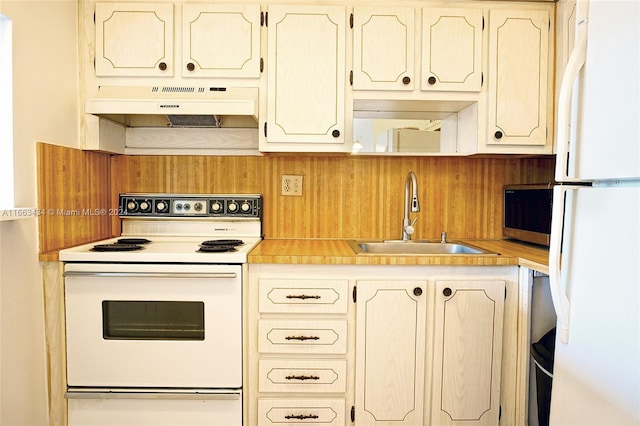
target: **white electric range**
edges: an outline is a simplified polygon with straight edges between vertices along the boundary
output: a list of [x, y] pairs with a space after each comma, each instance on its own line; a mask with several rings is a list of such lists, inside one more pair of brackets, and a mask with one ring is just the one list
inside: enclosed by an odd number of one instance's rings
[[70, 426], [87, 424], [152, 425], [242, 425], [242, 315], [242, 287], [246, 272], [247, 253], [261, 241], [262, 196], [254, 194], [195, 195], [191, 194], [121, 194], [119, 204], [122, 233], [120, 237], [74, 247], [60, 252], [60, 260], [64, 263], [68, 417]]

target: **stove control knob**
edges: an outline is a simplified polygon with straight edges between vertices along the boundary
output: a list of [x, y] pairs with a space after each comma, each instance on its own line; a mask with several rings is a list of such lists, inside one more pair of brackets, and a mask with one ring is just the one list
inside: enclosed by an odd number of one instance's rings
[[137, 209], [138, 205], [136, 201], [134, 200], [130, 200], [127, 204], [127, 210], [130, 212], [135, 212]]
[[194, 210], [198, 212], [202, 211], [203, 207], [203, 204], [200, 202], [196, 202], [194, 205]]
[[213, 213], [217, 213], [221, 211], [222, 207], [222, 205], [218, 202], [216, 201], [211, 204], [211, 210]]
[[185, 211], [189, 211], [191, 207], [192, 206], [188, 203], [184, 203], [184, 206], [183, 207]]
[[238, 208], [238, 206], [235, 202], [231, 202], [228, 206], [228, 210], [231, 212], [236, 212]]
[[150, 207], [150, 205], [148, 201], [142, 201], [140, 204], [140, 210], [143, 211], [148, 211]]
[[251, 206], [248, 202], [244, 202], [241, 206], [241, 210], [244, 212], [249, 212], [251, 208]]
[[163, 212], [165, 211], [167, 206], [165, 202], [161, 201], [156, 204], [156, 207], [159, 212]]
[[175, 206], [175, 210], [178, 211], [182, 210], [183, 206], [182, 203], [176, 203]]

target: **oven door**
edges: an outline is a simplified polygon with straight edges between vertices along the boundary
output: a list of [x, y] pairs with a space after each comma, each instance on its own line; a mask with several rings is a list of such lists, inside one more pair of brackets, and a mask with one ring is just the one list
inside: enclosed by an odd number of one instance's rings
[[66, 263], [65, 268], [65, 299], [68, 387], [205, 388], [242, 388], [242, 320], [241, 305], [242, 265], [129, 264], [78, 264]]

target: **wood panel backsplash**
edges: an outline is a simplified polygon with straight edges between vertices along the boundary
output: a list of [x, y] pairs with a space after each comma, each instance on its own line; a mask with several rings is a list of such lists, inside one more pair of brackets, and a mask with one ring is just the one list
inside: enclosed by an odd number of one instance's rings
[[[234, 157], [230, 156], [115, 156], [39, 143], [37, 147], [38, 175], [38, 198], [41, 260], [57, 260], [57, 250], [121, 234], [118, 217], [107, 213], [117, 209], [119, 192], [215, 193], [261, 193], [264, 198], [264, 235], [268, 238], [400, 238], [403, 213], [404, 182], [408, 171], [414, 171], [418, 176], [421, 211], [417, 216], [415, 239], [436, 239], [446, 230], [450, 239], [502, 239], [502, 186], [509, 183], [533, 183], [553, 181], [554, 157], [537, 158], [415, 157], [372, 157], [312, 155], [282, 155]], [[303, 196], [280, 196], [282, 174], [303, 175]]]
[[[117, 207], [117, 195], [122, 192], [253, 193], [262, 193], [264, 198], [264, 233], [266, 238], [400, 238], [403, 213], [404, 182], [408, 171], [414, 171], [418, 177], [421, 208], [416, 225], [415, 239], [437, 239], [445, 230], [451, 239], [463, 238], [502, 239], [502, 186], [509, 183], [535, 183], [553, 181], [553, 157], [537, 158], [415, 157], [313, 156], [274, 155], [259, 157], [167, 156], [112, 156], [111, 169], [111, 205]], [[303, 196], [280, 196], [282, 174], [303, 175]], [[114, 236], [119, 233], [119, 222], [113, 217], [112, 224]]]
[[37, 162], [38, 208], [40, 260], [45, 261], [57, 260], [57, 252], [61, 249], [97, 240], [112, 237], [111, 219], [109, 212], [111, 201], [110, 175], [111, 159], [110, 155], [42, 143], [38, 143], [36, 148]]

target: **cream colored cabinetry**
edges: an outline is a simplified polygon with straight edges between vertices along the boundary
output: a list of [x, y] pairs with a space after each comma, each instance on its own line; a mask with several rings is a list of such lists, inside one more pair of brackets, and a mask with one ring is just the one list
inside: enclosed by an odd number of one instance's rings
[[466, 8], [454, 8], [422, 7], [422, 64], [421, 89], [427, 91], [470, 91], [479, 92], [482, 84], [482, 44], [483, 18], [482, 9], [470, 7]]
[[95, 53], [95, 72], [97, 76], [173, 76], [175, 65], [173, 55], [173, 37], [174, 5], [169, 3], [97, 3], [95, 11], [96, 36]]
[[418, 425], [423, 424], [424, 406], [426, 330], [427, 281], [378, 280], [357, 280], [356, 328], [356, 353], [355, 416], [357, 425]]
[[[556, 3], [556, 15], [557, 19], [556, 38], [556, 57], [555, 104], [556, 108], [562, 80], [569, 56], [573, 49], [575, 40], [575, 31], [577, 20], [576, 0], [561, 0]], [[554, 143], [554, 154], [556, 151], [556, 146]]]
[[276, 5], [271, 5], [268, 10], [267, 99], [267, 116], [264, 128], [264, 139], [261, 135], [261, 151], [344, 151], [345, 133], [345, 47], [346, 15], [344, 6]]
[[348, 281], [343, 279], [265, 279], [258, 279], [258, 318], [257, 322], [258, 380], [257, 421], [250, 424], [319, 423], [333, 425], [345, 424], [345, 395], [347, 383], [347, 297]]
[[503, 336], [503, 318], [505, 294], [505, 281], [435, 281], [435, 300], [434, 341], [439, 343], [434, 348], [430, 424], [439, 425], [498, 425], [500, 413], [500, 394], [501, 360]]
[[[145, 77], [163, 76], [245, 78], [258, 78], [260, 74], [260, 7], [256, 5], [207, 4], [135, 3], [114, 3], [102, 2], [96, 4], [95, 14], [96, 30], [96, 76]], [[174, 56], [174, 49], [177, 43], [174, 39], [174, 15], [180, 9], [182, 13], [181, 27], [178, 32], [182, 41], [180, 61]]]
[[528, 366], [528, 349], [522, 347], [521, 310], [519, 306], [518, 271], [517, 266], [401, 266], [249, 264], [248, 297], [246, 326], [247, 370], [246, 392], [247, 424], [284, 424], [283, 416], [289, 416], [289, 422], [310, 423], [333, 410], [336, 414], [326, 420], [329, 424], [486, 425], [519, 425], [526, 416], [525, 393], [528, 379], [519, 376], [523, 361]]
[[353, 37], [354, 41], [353, 64], [353, 90], [413, 90], [415, 86], [414, 64], [415, 50], [415, 9], [411, 7], [378, 7], [356, 6], [353, 13]]
[[556, 86], [559, 87], [570, 54], [574, 46], [576, 22], [576, 0], [558, 0], [556, 8], [557, 23], [556, 36], [557, 41], [556, 46]]
[[260, 74], [260, 5], [226, 4], [195, 4], [187, 3], [182, 6], [182, 76], [188, 77], [258, 78]]
[[[420, 9], [409, 7], [375, 7], [355, 6], [354, 10], [353, 27], [354, 50], [353, 55], [353, 90], [388, 90], [411, 91], [418, 88], [423, 91], [480, 91], [481, 83], [483, 17], [481, 8], [447, 8], [427, 6]], [[422, 12], [422, 26], [416, 28], [416, 14]], [[417, 50], [415, 39], [421, 35], [422, 48]], [[429, 99], [418, 92], [415, 99]], [[416, 76], [416, 64], [422, 67]]]
[[553, 63], [549, 48], [550, 16], [548, 9], [513, 9], [491, 9], [489, 13], [489, 42], [487, 122], [486, 150], [490, 152], [504, 152], [551, 153], [552, 119], [549, 115], [553, 109], [549, 102], [552, 98], [549, 91], [552, 71], [549, 65]]

